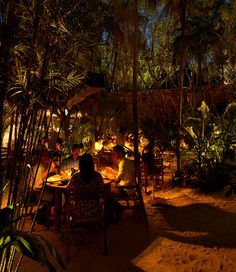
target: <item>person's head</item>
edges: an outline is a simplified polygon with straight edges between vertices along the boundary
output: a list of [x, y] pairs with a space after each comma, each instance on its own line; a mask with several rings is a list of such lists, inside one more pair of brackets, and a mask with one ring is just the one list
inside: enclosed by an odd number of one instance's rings
[[124, 147], [120, 145], [117, 145], [113, 147], [113, 157], [115, 160], [116, 161], [120, 160], [125, 156], [125, 152]]
[[74, 144], [72, 147], [72, 154], [74, 158], [78, 158], [80, 154], [80, 146], [78, 144]]
[[104, 141], [103, 139], [102, 144], [105, 148], [108, 144], [109, 143], [105, 140]]
[[95, 170], [94, 167], [94, 163], [93, 159], [91, 155], [87, 153], [86, 153], [82, 155], [79, 162], [79, 167], [82, 179], [86, 181], [90, 181], [93, 178]]
[[109, 135], [109, 137], [108, 135], [106, 139], [107, 141], [109, 145], [112, 141], [112, 137]]
[[81, 142], [79, 145], [80, 150], [81, 149], [84, 149], [84, 144]]
[[116, 144], [116, 137], [113, 137], [112, 139], [112, 143], [115, 144]]
[[97, 142], [100, 144], [104, 143], [103, 142], [103, 138], [99, 138]]
[[50, 163], [51, 158], [51, 154], [50, 151], [49, 151], [45, 149], [46, 150], [41, 150], [36, 154], [37, 158], [36, 162], [37, 161], [40, 161], [41, 164], [46, 164]]
[[56, 142], [55, 148], [57, 149], [55, 150], [61, 150], [62, 147], [63, 149], [63, 142], [62, 138], [58, 138]]

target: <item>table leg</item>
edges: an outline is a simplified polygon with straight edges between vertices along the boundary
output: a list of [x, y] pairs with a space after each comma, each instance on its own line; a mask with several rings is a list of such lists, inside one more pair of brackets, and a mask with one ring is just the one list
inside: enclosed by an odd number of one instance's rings
[[62, 193], [58, 190], [56, 190], [55, 193], [55, 226], [57, 231], [60, 232], [61, 219], [62, 203]]

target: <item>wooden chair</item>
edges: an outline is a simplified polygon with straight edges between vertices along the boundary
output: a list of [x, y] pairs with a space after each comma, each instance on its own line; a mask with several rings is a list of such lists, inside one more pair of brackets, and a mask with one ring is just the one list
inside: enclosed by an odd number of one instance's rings
[[149, 171], [148, 167], [143, 161], [141, 164], [141, 169], [142, 185], [144, 186], [144, 190], [147, 195], [147, 189], [149, 181], [151, 181], [152, 187], [152, 194], [154, 199], [154, 192], [159, 185], [161, 185], [162, 191], [164, 191], [164, 168], [163, 157], [158, 157], [160, 158], [155, 158], [153, 163], [154, 163], [152, 171]]
[[162, 187], [162, 190], [164, 190], [164, 173], [163, 169], [164, 167], [163, 160], [164, 156], [163, 152], [163, 148], [158, 141], [154, 141], [145, 147], [142, 152], [141, 171], [142, 182], [144, 186], [145, 192], [147, 195], [147, 191], [148, 181], [150, 180], [152, 184], [152, 193], [154, 198], [154, 192], [156, 188], [160, 183]]
[[127, 204], [127, 208], [131, 208], [130, 204], [130, 200], [134, 202], [134, 206], [132, 207], [136, 207], [137, 202], [142, 211], [144, 216], [145, 221], [148, 225], [148, 223], [145, 206], [144, 203], [141, 188], [141, 184], [139, 184], [137, 178], [136, 181], [135, 185], [127, 186], [119, 186], [116, 188], [120, 190], [120, 196], [115, 196], [114, 199], [118, 201], [125, 201]]
[[[68, 201], [67, 205], [66, 226], [66, 239], [67, 247], [66, 245], [67, 253], [67, 260], [70, 261], [70, 233], [74, 230], [79, 230], [82, 228], [88, 228], [92, 226], [96, 226], [103, 231], [103, 239], [104, 255], [107, 256], [108, 254], [107, 231], [107, 205], [108, 197], [105, 188], [103, 189], [86, 190], [78, 189], [69, 189], [67, 194]], [[87, 203], [88, 201], [88, 205], [97, 205], [97, 212], [91, 212], [91, 215], [85, 216], [81, 216], [80, 207], [79, 207], [81, 203]]]
[[[116, 187], [120, 192], [119, 197], [118, 195], [113, 198], [118, 201], [123, 201], [127, 203], [127, 207], [130, 208], [130, 201], [136, 202], [137, 200], [138, 202], [138, 196], [137, 192], [136, 187], [135, 185], [131, 186], [116, 186]], [[129, 192], [132, 191], [132, 193]]]
[[164, 164], [163, 157], [158, 157], [160, 158], [155, 158], [154, 163], [155, 161], [155, 168], [154, 175], [154, 179], [153, 179], [156, 185], [156, 186], [161, 185], [162, 191], [164, 191]]

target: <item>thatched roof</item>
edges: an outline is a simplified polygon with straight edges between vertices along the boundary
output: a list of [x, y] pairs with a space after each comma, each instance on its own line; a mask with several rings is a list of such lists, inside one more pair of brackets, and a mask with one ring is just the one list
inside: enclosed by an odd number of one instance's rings
[[72, 97], [72, 98], [67, 101], [67, 105], [68, 109], [70, 109], [74, 106], [78, 105], [79, 104], [88, 97], [94, 94], [100, 93], [100, 92], [104, 90], [103, 88], [99, 87], [87, 87], [87, 88], [82, 91], [83, 92], [78, 93]]

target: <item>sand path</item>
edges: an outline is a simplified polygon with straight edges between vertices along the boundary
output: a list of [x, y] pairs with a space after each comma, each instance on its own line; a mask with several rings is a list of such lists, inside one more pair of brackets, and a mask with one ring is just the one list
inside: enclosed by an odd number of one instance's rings
[[[90, 242], [83, 244], [75, 238], [72, 244], [73, 250], [72, 262], [67, 264], [67, 271], [76, 272], [130, 272], [134, 271], [163, 272], [236, 272], [236, 197], [225, 199], [222, 193], [210, 195], [203, 195], [196, 191], [189, 189], [179, 189], [177, 188], [164, 193], [160, 192], [155, 196], [159, 197], [164, 205], [153, 207], [150, 204], [150, 200], [147, 196], [145, 200], [149, 221], [149, 227], [146, 226], [142, 219], [140, 212], [125, 211], [122, 222], [109, 226], [109, 249], [110, 253], [108, 257], [102, 256], [102, 245], [100, 237], [96, 235], [92, 237]], [[61, 234], [57, 234], [50, 231], [43, 231], [41, 226], [37, 226], [36, 231], [45, 237], [59, 250], [62, 255], [65, 255], [65, 237]], [[47, 271], [44, 267], [25, 258], [20, 272], [26, 272], [31, 271], [36, 272]]]

